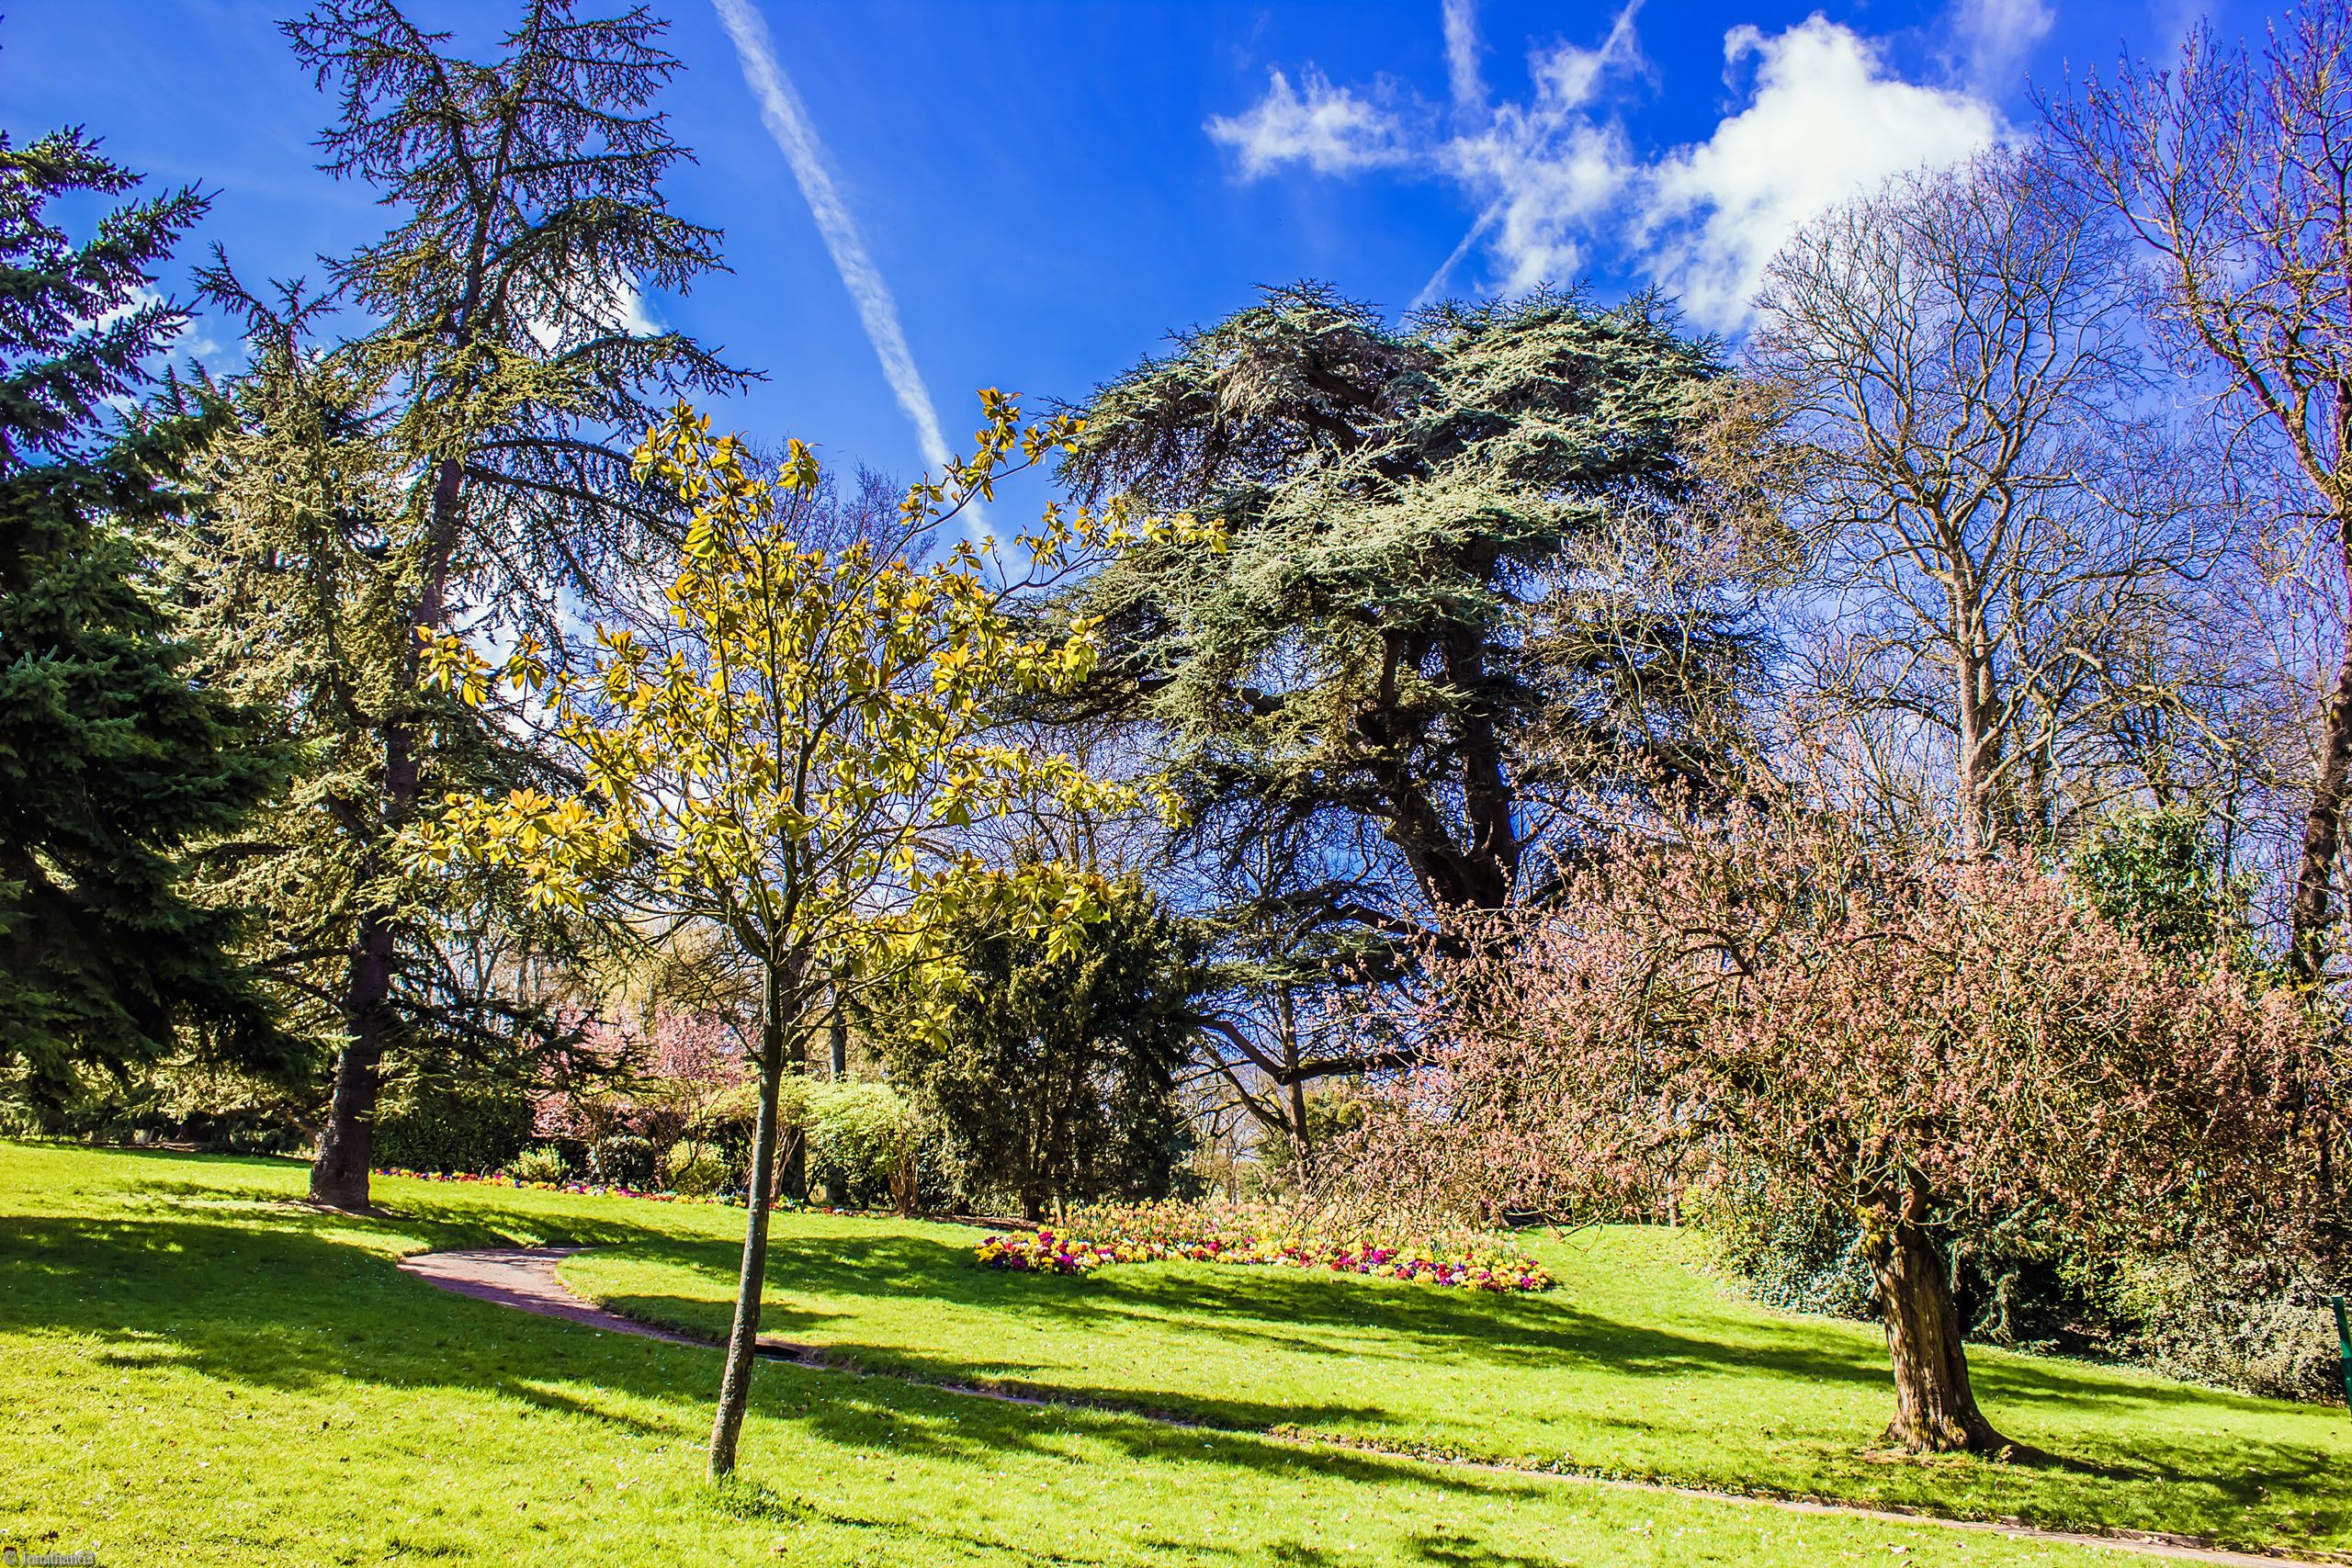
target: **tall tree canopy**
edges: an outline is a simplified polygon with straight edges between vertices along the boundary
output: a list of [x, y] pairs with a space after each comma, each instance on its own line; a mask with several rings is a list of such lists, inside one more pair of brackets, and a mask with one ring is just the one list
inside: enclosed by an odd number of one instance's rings
[[2166, 695], [2151, 671], [2178, 627], [2196, 630], [2191, 587], [2211, 570], [2225, 514], [2211, 482], [2211, 456], [2186, 446], [2171, 416], [2148, 410], [2153, 379], [2127, 289], [2133, 257], [2109, 215], [2050, 180], [2030, 153], [2002, 149], [1947, 169], [1909, 173], [1837, 206], [1799, 231], [1767, 267], [1745, 365], [1776, 405], [1785, 513], [1806, 543], [1820, 626], [1806, 641], [1802, 712], [1856, 758], [1869, 756], [1970, 848], [2016, 848], [2057, 835], [2072, 812], [2146, 784], [2140, 747], [2118, 743], [2134, 726], [2167, 725]]
[[[1758, 655], [1687, 449], [1723, 363], [1714, 344], [1683, 336], [1666, 305], [1646, 296], [1607, 310], [1561, 292], [1484, 306], [1442, 305], [1389, 326], [1374, 307], [1301, 283], [1200, 331], [1097, 391], [1066, 476], [1084, 495], [1125, 491], [1145, 506], [1188, 509], [1222, 525], [1225, 548], [1156, 547], [1136, 551], [1091, 583], [1089, 609], [1103, 616], [1112, 711], [1156, 728], [1228, 911], [1285, 928], [1284, 951], [1325, 947], [1332, 963], [1382, 966], [1443, 907], [1496, 908], [1551, 886], [1577, 840], [1578, 790], [1655, 772], [1719, 782], [1725, 775], [1710, 723]], [[1259, 1029], [1233, 1042], [1277, 1082], [1343, 1065], [1294, 1060]]]
[[[341, 104], [322, 142], [329, 174], [367, 183], [396, 218], [383, 237], [332, 263], [325, 294], [249, 291], [222, 263], [206, 276], [210, 293], [249, 319], [256, 370], [243, 389], [243, 420], [219, 450], [217, 547], [211, 610], [235, 680], [281, 711], [316, 761], [236, 876], [272, 903], [278, 972], [344, 1045], [311, 1188], [322, 1202], [366, 1204], [371, 1118], [387, 1053], [421, 1036], [494, 1032], [507, 1023], [457, 978], [447, 912], [468, 894], [415, 897], [388, 850], [422, 799], [446, 789], [528, 781], [536, 772], [511, 728], [484, 720], [420, 680], [418, 627], [558, 644], [566, 593], [597, 593], [674, 517], [674, 498], [637, 482], [629, 452], [659, 408], [687, 390], [729, 390], [742, 378], [687, 336], [651, 328], [638, 303], [641, 288], [681, 291], [718, 262], [718, 235], [670, 211], [662, 182], [685, 153], [650, 105], [677, 67], [643, 9], [587, 20], [560, 0], [533, 0], [489, 60], [460, 58], [388, 0], [330, 0], [285, 28], [298, 56]], [[311, 341], [330, 308], [363, 323], [341, 343]]]
[[188, 655], [160, 602], [154, 562], [175, 547], [188, 453], [205, 421], [177, 400], [118, 419], [109, 407], [148, 387], [147, 367], [183, 328], [186, 313], [152, 292], [152, 271], [206, 206], [193, 186], [115, 208], [80, 245], [49, 214], [52, 203], [126, 196], [139, 182], [79, 131], [65, 131], [17, 149], [0, 135], [0, 1073], [21, 1072], [36, 1094], [61, 1091], [82, 1064], [120, 1069], [164, 1055], [183, 1037], [222, 1047], [273, 1047], [277, 1039], [260, 998], [232, 958], [234, 918], [185, 897], [182, 860], [187, 849], [232, 828], [269, 786], [273, 761], [252, 743], [242, 715], [187, 679]]
[[2299, 8], [2256, 54], [2200, 22], [2186, 37], [2177, 61], [2163, 66], [2126, 58], [2107, 81], [2093, 76], [2074, 97], [2049, 107], [2052, 137], [2072, 182], [2107, 207], [2149, 253], [2144, 302], [2158, 338], [2183, 369], [2214, 377], [2236, 468], [2285, 525], [2252, 536], [2267, 583], [2292, 587], [2320, 603], [2321, 668], [2306, 725], [2309, 765], [2289, 914], [2289, 958], [2299, 979], [2316, 987], [2342, 956], [2346, 818], [2352, 814], [2352, 645], [2342, 610], [2352, 592], [2352, 4], [2327, 0]]

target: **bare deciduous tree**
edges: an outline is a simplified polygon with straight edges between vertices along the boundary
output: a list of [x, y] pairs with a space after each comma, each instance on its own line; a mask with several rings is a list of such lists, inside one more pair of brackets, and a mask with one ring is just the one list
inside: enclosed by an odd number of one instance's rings
[[[2288, 482], [2290, 512], [2301, 513], [2301, 549], [2273, 557], [2276, 569], [2301, 573], [2311, 591], [2334, 599], [2352, 591], [2352, 5], [2328, 0], [2305, 7], [2256, 54], [2197, 28], [2171, 71], [2126, 58], [2111, 81], [2089, 80], [2079, 94], [2048, 107], [2053, 140], [2076, 186], [2111, 210], [2159, 259], [2145, 302], [2160, 333], [2184, 367], [2218, 372], [2240, 459]], [[2347, 794], [2352, 794], [2352, 642], [2338, 638], [2321, 660], [2312, 774], [2290, 905], [2291, 962], [2306, 983], [2324, 976], [2335, 924]]]
[[1801, 673], [1818, 716], [1869, 731], [1872, 765], [1893, 775], [1949, 766], [1960, 838], [1970, 850], [2008, 846], [2046, 837], [2063, 808], [2062, 779], [2099, 739], [2098, 716], [2115, 698], [2111, 657], [2169, 618], [2172, 596], [2209, 557], [2198, 475], [2166, 427], [2143, 412], [2148, 379], [2126, 284], [2129, 238], [2040, 175], [2030, 155], [2005, 149], [1946, 170], [1908, 174], [1839, 207], [1801, 231], [1769, 267], [1748, 363], [1778, 404], [1778, 437], [1794, 447], [1783, 496], [1817, 569], [1799, 613], [1815, 623]]

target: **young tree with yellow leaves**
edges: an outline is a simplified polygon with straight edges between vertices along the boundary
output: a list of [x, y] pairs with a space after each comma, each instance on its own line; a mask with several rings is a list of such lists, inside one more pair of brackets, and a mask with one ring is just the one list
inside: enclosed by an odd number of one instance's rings
[[566, 799], [524, 789], [496, 800], [454, 795], [419, 841], [426, 863], [469, 861], [518, 874], [537, 904], [628, 920], [702, 921], [726, 932], [764, 976], [749, 1212], [739, 1290], [710, 1449], [713, 1477], [732, 1472], [758, 1329], [786, 1045], [831, 1002], [831, 987], [934, 969], [952, 961], [933, 932], [983, 905], [1005, 929], [1042, 935], [1057, 956], [1099, 909], [1101, 882], [1048, 863], [988, 875], [957, 830], [1018, 801], [1050, 794], [1075, 809], [1132, 809], [1136, 786], [1102, 782], [1066, 758], [996, 731], [1008, 698], [1075, 686], [1097, 658], [1091, 622], [1046, 628], [1028, 612], [1085, 558], [1194, 528], [1189, 520], [1145, 526], [1119, 504], [1069, 513], [1055, 506], [1018, 545], [1015, 575], [993, 545], [959, 544], [937, 560], [918, 561], [908, 544], [1078, 435], [1068, 416], [1025, 425], [1013, 400], [989, 390], [974, 457], [908, 492], [898, 536], [827, 549], [789, 536], [787, 498], [819, 482], [817, 463], [797, 440], [773, 476], [753, 471], [743, 446], [682, 405], [638, 450], [639, 479], [673, 488], [694, 518], [658, 621], [643, 628], [603, 627], [578, 674], [556, 675], [527, 643], [497, 670], [462, 641], [419, 629], [432, 678], [472, 704], [530, 703], [581, 787]]

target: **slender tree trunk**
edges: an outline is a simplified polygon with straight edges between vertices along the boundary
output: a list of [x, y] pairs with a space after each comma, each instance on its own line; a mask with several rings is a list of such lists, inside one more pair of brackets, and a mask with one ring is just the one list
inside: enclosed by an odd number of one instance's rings
[[[2332, 932], [2337, 914], [2335, 883], [2343, 843], [2347, 791], [2352, 789], [2352, 640], [2347, 640], [2324, 710], [2312, 799], [2307, 813], [2290, 911], [2290, 973], [2301, 990], [2314, 996], [2325, 980]], [[2331, 1105], [2324, 1092], [2308, 1081], [2301, 1086], [2301, 1109], [2311, 1117], [2317, 1190], [2329, 1213], [2334, 1209], [2335, 1177], [2332, 1156]], [[2346, 587], [2352, 590], [2352, 516], [2338, 503], [2339, 563]], [[2352, 418], [2352, 388], [2339, 388], [2339, 418]]]
[[760, 1092], [752, 1143], [745, 1236], [734, 1314], [725, 1354], [722, 1380], [709, 1449], [709, 1472], [714, 1479], [726, 1479], [735, 1469], [740, 1434], [750, 1394], [762, 1307], [770, 1220], [770, 1195], [774, 1183], [777, 1153], [780, 1087], [784, 1065], [784, 988], [778, 964], [771, 960], [766, 976], [760, 1066]]
[[1920, 1222], [1925, 1195], [1916, 1183], [1896, 1215], [1883, 1209], [1868, 1242], [1868, 1255], [1878, 1282], [1896, 1393], [1896, 1413], [1882, 1440], [1915, 1452], [1968, 1451], [1993, 1454], [2011, 1446], [1986, 1420], [1974, 1401], [1966, 1360], [1963, 1336], [1942, 1249]]
[[[380, 1096], [382, 1058], [394, 1040], [390, 999], [397, 962], [393, 911], [378, 906], [362, 910], [353, 947], [343, 1010], [352, 1037], [338, 1057], [329, 1116], [311, 1170], [311, 1200], [341, 1209], [362, 1211], [369, 1209], [372, 1125]], [[422, 791], [423, 773], [411, 728], [396, 716], [383, 727], [384, 778], [378, 826], [380, 838], [364, 852], [359, 870], [363, 886], [380, 872], [379, 851], [406, 825]], [[428, 578], [415, 609], [415, 625], [438, 627], [444, 610], [447, 565], [446, 554]], [[454, 517], [462, 484], [462, 468], [447, 461], [437, 477], [433, 503], [436, 521]], [[404, 691], [414, 693], [421, 668], [413, 642], [403, 664]]]
[[2341, 847], [2348, 776], [2352, 778], [2352, 642], [2347, 642], [2324, 712], [2311, 804], [2307, 813], [2291, 908], [2291, 959], [2295, 977], [2307, 985], [2316, 983], [2324, 973], [2330, 928], [2335, 919], [2334, 878]]
[[1286, 1087], [1285, 1110], [1296, 1178], [1303, 1192], [1310, 1179], [1313, 1154], [1307, 1120], [1307, 1109], [1305, 1087], [1303, 1081], [1294, 1080]]
[[777, 1184], [777, 1193], [797, 1202], [808, 1202], [810, 1191], [807, 1156], [807, 1133], [805, 1127], [796, 1125], [780, 1131], [783, 1154]]
[[[1286, 1132], [1291, 1144], [1295, 1177], [1303, 1194], [1309, 1179], [1313, 1152], [1308, 1130], [1305, 1080], [1293, 1077], [1283, 1088], [1283, 1103]], [[1295, 993], [1286, 982], [1275, 987], [1276, 1018], [1283, 1070], [1295, 1074], [1300, 1065], [1301, 1051], [1296, 1021]]]
[[1962, 648], [1956, 658], [1958, 713], [1957, 781], [1963, 852], [1979, 854], [1995, 847], [2001, 837], [1996, 823], [1995, 738], [1990, 733], [1989, 669], [1966, 617], [1962, 622]]

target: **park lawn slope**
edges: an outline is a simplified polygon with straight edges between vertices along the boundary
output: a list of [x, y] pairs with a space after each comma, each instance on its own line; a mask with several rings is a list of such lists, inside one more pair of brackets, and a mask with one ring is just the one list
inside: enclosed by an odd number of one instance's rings
[[[974, 1266], [970, 1228], [865, 1218], [798, 1215], [778, 1219], [763, 1313], [764, 1328], [880, 1371], [1164, 1411], [1237, 1429], [1297, 1430], [1404, 1451], [1435, 1451], [1526, 1466], [1881, 1505], [2062, 1528], [2156, 1530], [2271, 1549], [2298, 1546], [2352, 1552], [2352, 1424], [2342, 1408], [2263, 1400], [2075, 1360], [1973, 1349], [1977, 1393], [1997, 1427], [2054, 1462], [1996, 1463], [1959, 1456], [1920, 1460], [1874, 1450], [1894, 1403], [1883, 1337], [1873, 1325], [1764, 1311], [1738, 1299], [1701, 1269], [1699, 1244], [1685, 1232], [1619, 1226], [1534, 1247], [1562, 1284], [1550, 1293], [1502, 1296], [1277, 1269], [1170, 1264], [1113, 1267], [1087, 1279], [1001, 1273]], [[579, 1292], [627, 1314], [712, 1337], [726, 1329], [739, 1254], [731, 1240], [602, 1249], [567, 1260], [561, 1274]]]
[[[2112, 1559], [2095, 1550], [1477, 1472], [1158, 1426], [1127, 1415], [1009, 1405], [897, 1382], [774, 1365], [760, 1368], [738, 1483], [714, 1489], [702, 1475], [717, 1359], [709, 1350], [597, 1332], [438, 1292], [395, 1269], [397, 1257], [424, 1249], [566, 1239], [651, 1252], [719, 1246], [741, 1212], [387, 1180], [377, 1197], [399, 1217], [356, 1220], [303, 1206], [304, 1168], [288, 1163], [0, 1144], [0, 1392], [12, 1430], [0, 1450], [0, 1539], [119, 1563], [370, 1562], [410, 1558], [572, 1564], [770, 1561], [825, 1564], [1740, 1563], [1754, 1568], [1854, 1561], [2086, 1565]], [[793, 1235], [826, 1240], [818, 1222], [791, 1221]]]

